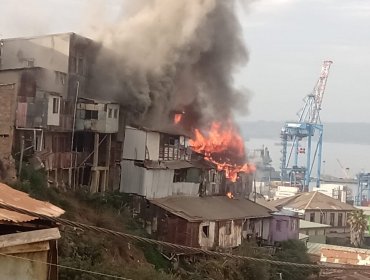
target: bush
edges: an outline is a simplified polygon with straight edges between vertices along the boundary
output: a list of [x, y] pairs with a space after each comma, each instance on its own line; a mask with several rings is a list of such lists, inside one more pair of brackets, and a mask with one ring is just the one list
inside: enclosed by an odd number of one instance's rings
[[[281, 243], [281, 249], [275, 254], [274, 259], [276, 260], [296, 263], [307, 264], [312, 264], [307, 253], [307, 249], [304, 243], [298, 240], [289, 240]], [[311, 275], [318, 272], [317, 270], [291, 266], [281, 266], [276, 268], [276, 273], [282, 273], [282, 278], [285, 280], [294, 280], [298, 279], [303, 280], [307, 279]], [[276, 275], [277, 279], [279, 279]]]

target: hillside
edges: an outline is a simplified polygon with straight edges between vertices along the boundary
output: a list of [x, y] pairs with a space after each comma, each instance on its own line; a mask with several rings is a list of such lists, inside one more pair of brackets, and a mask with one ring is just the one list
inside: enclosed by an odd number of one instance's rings
[[[161, 254], [158, 249], [147, 244], [135, 244], [120, 238], [62, 226], [61, 231], [62, 238], [58, 242], [59, 254], [59, 264], [63, 266], [59, 270], [59, 280], [88, 280], [109, 279], [113, 278], [88, 273], [88, 271], [118, 276], [114, 279], [153, 280], [180, 280], [209, 279], [220, 280], [224, 279], [237, 280], [247, 279], [254, 280], [275, 280], [276, 268], [265, 263], [243, 262], [234, 260], [216, 259], [199, 255], [181, 258], [179, 263], [172, 263]], [[16, 183], [13, 187], [29, 193], [33, 197], [41, 200], [48, 201], [66, 210], [62, 218], [86, 224], [142, 236], [148, 237], [142, 226], [133, 218], [129, 210], [130, 195], [118, 193], [90, 194], [83, 190], [75, 191], [67, 191], [48, 187], [46, 183], [46, 175], [42, 172], [32, 170], [27, 167], [23, 169], [20, 182]], [[239, 255], [282, 260], [286, 257], [280, 254], [275, 257], [268, 255], [258, 248], [253, 241], [244, 243], [234, 252]], [[296, 248], [287, 253], [286, 260], [304, 263], [309, 262], [305, 246], [300, 241], [290, 240], [285, 245]], [[300, 279], [306, 279], [311, 271], [305, 271]], [[72, 270], [65, 267], [77, 268], [81, 271]]]

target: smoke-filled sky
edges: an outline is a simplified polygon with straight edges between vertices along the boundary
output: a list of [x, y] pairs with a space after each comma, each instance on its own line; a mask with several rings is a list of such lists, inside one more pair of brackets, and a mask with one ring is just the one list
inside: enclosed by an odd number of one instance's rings
[[[247, 88], [251, 93], [247, 115], [240, 114], [239, 119], [256, 120], [279, 120], [294, 119], [301, 106], [303, 97], [311, 91], [319, 75], [322, 60], [329, 59], [334, 61], [331, 71], [323, 103], [322, 121], [346, 121], [369, 122], [370, 114], [368, 107], [370, 100], [370, 80], [367, 75], [370, 62], [370, 0], [258, 0], [245, 7], [240, 7], [239, 17], [243, 29], [242, 37], [248, 47], [249, 55], [249, 63], [236, 76], [235, 88]], [[0, 37], [13, 37], [72, 31], [79, 33], [88, 29], [93, 17], [95, 23], [103, 22], [103, 18], [114, 19], [127, 12], [120, 10], [122, 0], [110, 0], [100, 1], [105, 7], [97, 9], [91, 8], [91, 0], [32, 0], [22, 1], [22, 5], [16, 0], [1, 0]]]

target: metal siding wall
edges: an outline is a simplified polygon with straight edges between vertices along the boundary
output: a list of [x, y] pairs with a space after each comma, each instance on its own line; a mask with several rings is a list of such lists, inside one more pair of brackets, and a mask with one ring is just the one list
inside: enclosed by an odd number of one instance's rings
[[121, 178], [120, 191], [126, 193], [133, 193], [141, 195], [145, 195], [145, 192], [143, 190], [143, 181], [144, 173], [145, 169], [135, 166], [133, 161], [122, 160], [121, 164], [122, 168], [121, 173]]
[[173, 183], [172, 195], [178, 195], [193, 196], [197, 196], [199, 192], [199, 184], [194, 183], [182, 182], [176, 182], [178, 183]]
[[146, 197], [149, 198], [161, 198], [169, 196], [172, 194], [174, 170], [147, 170], [145, 174], [144, 183], [144, 187], [146, 191]]
[[147, 132], [146, 147], [148, 151], [148, 160], [153, 160], [155, 161], [159, 159], [159, 152], [160, 138], [160, 134], [155, 132]]
[[145, 160], [145, 148], [146, 136], [146, 132], [131, 128], [126, 128], [126, 129], [123, 148], [123, 159], [140, 160]]

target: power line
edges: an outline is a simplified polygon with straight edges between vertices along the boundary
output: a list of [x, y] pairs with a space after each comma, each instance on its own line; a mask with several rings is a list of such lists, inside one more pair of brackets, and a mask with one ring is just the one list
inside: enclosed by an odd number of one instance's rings
[[99, 272], [82, 269], [68, 266], [64, 265], [56, 264], [28, 258], [12, 255], [8, 254], [0, 253], [1, 256], [9, 257], [26, 261], [38, 263], [47, 265], [54, 266], [61, 268], [77, 271], [95, 275], [102, 276], [109, 278], [125, 280], [134, 280], [132, 279], [123, 277]]
[[341, 270], [370, 270], [370, 267], [343, 267], [313, 264], [304, 264], [273, 260], [262, 258], [257, 258], [226, 253], [219, 252], [198, 248], [175, 244], [167, 242], [155, 240], [126, 233], [115, 231], [108, 229], [102, 228], [60, 218], [51, 217], [9, 205], [3, 202], [0, 203], [0, 208], [39, 218], [45, 220], [50, 221], [76, 229], [77, 228], [84, 230], [92, 231], [98, 233], [102, 233], [132, 241], [142, 242], [147, 244], [156, 245], [171, 249], [176, 252], [182, 252], [196, 254], [202, 254], [206, 256], [228, 258], [238, 260], [255, 262], [269, 264], [279, 266], [293, 266], [298, 268], [313, 269], [321, 269], [326, 270], [330, 269]]

